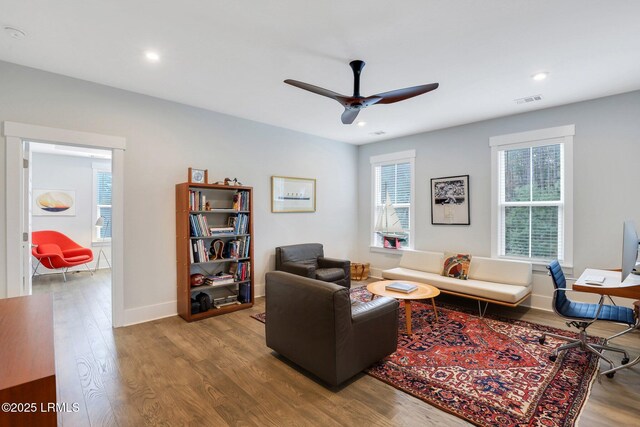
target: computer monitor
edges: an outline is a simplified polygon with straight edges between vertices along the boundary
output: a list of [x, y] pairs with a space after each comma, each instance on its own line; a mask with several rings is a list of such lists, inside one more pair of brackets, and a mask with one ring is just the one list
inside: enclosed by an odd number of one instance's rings
[[639, 241], [634, 222], [630, 220], [624, 221], [623, 230], [622, 264], [621, 275], [621, 281], [624, 281], [630, 273], [634, 270], [638, 256], [638, 247]]

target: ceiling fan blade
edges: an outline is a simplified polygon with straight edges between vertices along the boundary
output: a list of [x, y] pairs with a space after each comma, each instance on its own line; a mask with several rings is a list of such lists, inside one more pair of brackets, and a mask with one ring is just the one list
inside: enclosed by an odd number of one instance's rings
[[283, 81], [284, 83], [315, 93], [335, 100], [339, 102], [344, 105], [344, 100], [350, 98], [348, 97], [324, 88], [295, 80], [288, 79]]
[[345, 109], [345, 110], [342, 115], [341, 118], [343, 124], [352, 124], [355, 119], [358, 115], [359, 114], [359, 110], [353, 110]]
[[437, 82], [429, 84], [394, 90], [387, 92], [374, 95], [371, 97], [378, 97], [383, 98], [376, 103], [380, 104], [389, 104], [397, 102], [411, 98], [434, 90], [440, 86]]

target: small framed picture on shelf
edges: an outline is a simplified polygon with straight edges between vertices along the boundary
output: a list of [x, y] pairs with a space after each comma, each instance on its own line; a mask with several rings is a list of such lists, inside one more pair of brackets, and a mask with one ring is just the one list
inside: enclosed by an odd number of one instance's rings
[[272, 212], [276, 213], [289, 212], [315, 212], [316, 208], [316, 179], [272, 176]]
[[196, 169], [189, 167], [188, 170], [188, 182], [196, 184], [206, 184], [208, 181], [208, 170], [204, 169]]
[[229, 216], [227, 222], [227, 227], [234, 227], [235, 229], [237, 218], [236, 216]]

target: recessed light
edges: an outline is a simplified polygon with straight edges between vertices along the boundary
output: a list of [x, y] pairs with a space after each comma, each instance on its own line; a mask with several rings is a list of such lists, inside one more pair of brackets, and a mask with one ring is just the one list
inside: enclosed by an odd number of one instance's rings
[[157, 62], [160, 60], [160, 56], [157, 52], [153, 51], [146, 51], [145, 54], [145, 58], [150, 62]]
[[11, 37], [15, 39], [21, 39], [25, 37], [26, 37], [26, 33], [23, 31], [17, 28], [8, 26], [4, 26], [4, 31]]
[[539, 72], [537, 73], [536, 73], [531, 76], [533, 80], [539, 81], [543, 80], [547, 78], [549, 74], [549, 72]]
[[357, 124], [357, 126], [362, 127], [364, 127], [367, 123], [368, 122], [362, 121], [358, 121]]

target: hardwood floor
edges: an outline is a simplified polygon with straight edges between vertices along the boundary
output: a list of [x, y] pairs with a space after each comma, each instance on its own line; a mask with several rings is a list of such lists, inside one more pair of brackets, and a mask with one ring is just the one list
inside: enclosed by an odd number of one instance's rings
[[[80, 411], [58, 414], [62, 426], [223, 426], [307, 425], [338, 426], [457, 426], [469, 424], [365, 374], [360, 374], [339, 389], [327, 389], [298, 368], [273, 353], [264, 343], [264, 325], [248, 316], [264, 311], [264, 298], [259, 298], [254, 308], [188, 324], [177, 316], [119, 329], [111, 329], [110, 286], [110, 271], [101, 271], [92, 277], [85, 273], [69, 274], [66, 285], [52, 276], [40, 276], [34, 280], [34, 292], [54, 292], [55, 342], [59, 402], [79, 403]], [[640, 412], [637, 405], [640, 394], [640, 364], [633, 368], [617, 373], [614, 379], [601, 378], [595, 383], [580, 420], [579, 426], [636, 425]], [[523, 309], [507, 309], [493, 305], [488, 312], [500, 311], [511, 317], [558, 327], [567, 327], [552, 313]], [[640, 353], [640, 333], [636, 331], [619, 339], [617, 344], [629, 349], [632, 358]], [[588, 329], [591, 334], [607, 336], [621, 329], [601, 322]], [[435, 301], [454, 301], [459, 304], [474, 302], [442, 295]]]

